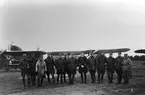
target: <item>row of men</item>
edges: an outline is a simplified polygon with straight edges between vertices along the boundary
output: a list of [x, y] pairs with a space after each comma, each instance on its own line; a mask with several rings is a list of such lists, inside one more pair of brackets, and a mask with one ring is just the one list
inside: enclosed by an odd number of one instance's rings
[[[48, 78], [48, 83], [51, 83], [50, 74], [52, 77], [52, 82], [55, 83], [55, 79], [54, 75], [55, 73], [55, 69], [56, 67], [57, 79], [57, 83], [62, 82], [60, 83], [66, 82], [66, 74], [68, 75], [69, 83], [74, 83], [74, 80], [76, 72], [76, 68], [79, 67], [78, 72], [80, 73], [81, 77], [81, 83], [86, 83], [87, 81], [87, 72], [90, 72], [92, 84], [96, 82], [96, 71], [98, 74], [98, 83], [102, 83], [104, 78], [105, 71], [107, 71], [108, 81], [110, 83], [114, 82], [113, 81], [113, 75], [116, 70], [118, 77], [118, 82], [116, 83], [120, 84], [122, 80], [123, 77], [124, 81], [124, 84], [128, 84], [129, 82], [131, 69], [132, 63], [127, 54], [125, 54], [123, 58], [121, 55], [121, 53], [118, 53], [118, 57], [117, 58], [113, 58], [112, 55], [112, 53], [108, 54], [110, 55], [107, 59], [103, 53], [99, 54], [95, 57], [93, 53], [91, 55], [88, 59], [83, 55], [83, 52], [79, 58], [75, 58], [74, 55], [71, 55], [70, 59], [69, 57], [65, 55], [65, 56], [60, 55], [58, 59], [54, 60], [53, 59], [53, 58], [49, 53], [48, 56], [44, 61], [42, 54], [39, 59], [36, 60], [35, 57], [32, 57], [32, 59], [28, 61], [25, 55], [20, 65], [23, 79], [24, 87], [25, 85], [25, 75], [27, 75], [29, 81], [31, 80], [33, 85], [35, 85], [35, 79], [37, 75], [37, 77], [39, 86], [42, 86], [43, 82], [44, 75], [47, 74]], [[27, 83], [30, 84], [30, 82]], [[25, 63], [25, 67], [24, 65]]]

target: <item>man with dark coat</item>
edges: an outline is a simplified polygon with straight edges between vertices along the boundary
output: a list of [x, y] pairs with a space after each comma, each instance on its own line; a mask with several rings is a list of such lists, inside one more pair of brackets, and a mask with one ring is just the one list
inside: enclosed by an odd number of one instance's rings
[[55, 72], [54, 65], [55, 67], [54, 61], [51, 55], [50, 54], [46, 54], [49, 56], [45, 59], [47, 69], [46, 73], [48, 77], [48, 83], [51, 83], [50, 76], [51, 74], [52, 78], [53, 83], [55, 83], [55, 77], [54, 76]]
[[64, 80], [65, 84], [66, 82], [66, 74], [69, 74], [70, 71], [69, 70], [68, 63], [69, 65], [69, 60], [67, 55], [65, 53], [63, 60], [64, 74], [63, 72]]
[[85, 83], [86, 85], [87, 79], [86, 73], [88, 72], [87, 63], [87, 59], [84, 55], [83, 52], [80, 57], [78, 59], [79, 68], [79, 72], [81, 75], [81, 83]]
[[57, 70], [57, 85], [59, 82], [59, 77], [61, 77], [61, 85], [63, 82], [63, 76], [64, 72], [63, 59], [61, 54], [60, 54], [58, 59], [55, 61], [55, 65]]
[[99, 54], [97, 58], [98, 62], [97, 68], [98, 74], [98, 83], [102, 83], [104, 78], [105, 70], [106, 66], [105, 65], [106, 61], [106, 57], [105, 57], [104, 53], [101, 53], [101, 55]]
[[29, 59], [30, 65], [30, 72], [32, 85], [35, 86], [36, 76], [37, 76], [36, 67], [37, 58], [36, 58], [35, 54], [32, 54], [30, 61]]
[[120, 84], [122, 80], [122, 67], [123, 57], [121, 57], [121, 52], [119, 52], [118, 55], [118, 57], [116, 57], [115, 62], [115, 70], [117, 74], [118, 78], [116, 79], [118, 80], [117, 84]]
[[30, 64], [27, 58], [27, 55], [25, 54], [23, 54], [23, 58], [20, 63], [19, 66], [19, 67], [21, 70], [21, 74], [23, 82], [24, 88], [25, 86], [25, 78], [27, 75], [28, 85], [30, 85]]
[[96, 79], [95, 73], [96, 75], [97, 64], [98, 62], [96, 58], [95, 58], [93, 53], [91, 53], [91, 55], [89, 59], [88, 60], [88, 67], [91, 77], [92, 82], [90, 83], [95, 83]]
[[69, 71], [69, 75], [68, 73], [69, 80], [69, 84], [73, 84], [74, 82], [74, 78], [76, 73], [76, 69], [78, 64], [77, 63], [77, 59], [75, 59], [73, 54], [72, 54], [70, 59], [69, 60], [69, 65], [68, 63]]
[[115, 60], [112, 56], [112, 53], [110, 53], [110, 55], [107, 59], [107, 63], [106, 61], [107, 65], [107, 72], [109, 83], [112, 83], [113, 81], [113, 77], [115, 66], [114, 68], [115, 64]]

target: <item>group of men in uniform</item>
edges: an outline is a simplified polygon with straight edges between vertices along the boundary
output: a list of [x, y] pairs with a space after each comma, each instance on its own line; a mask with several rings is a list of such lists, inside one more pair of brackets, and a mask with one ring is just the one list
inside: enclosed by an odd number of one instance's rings
[[115, 71], [117, 74], [117, 84], [121, 84], [122, 78], [124, 79], [124, 83], [122, 84], [127, 84], [129, 83], [129, 79], [131, 79], [131, 74], [132, 62], [128, 56], [128, 54], [124, 54], [124, 57], [121, 56], [121, 53], [118, 53], [118, 57], [114, 58], [113, 59], [112, 53], [110, 53], [108, 58], [106, 58], [104, 54], [98, 55], [97, 59], [98, 63], [97, 67], [98, 77], [98, 83], [102, 83], [103, 81], [104, 76], [105, 72], [106, 71], [107, 71], [108, 81], [108, 83], [112, 83], [113, 81], [113, 76]]
[[[121, 53], [118, 53], [118, 57], [114, 58], [113, 59], [112, 53], [110, 53], [108, 59], [104, 54], [104, 53], [97, 54], [97, 56], [95, 56], [92, 52], [91, 54], [89, 58], [88, 58], [82, 53], [80, 57], [77, 58], [72, 54], [70, 57], [66, 55], [59, 55], [59, 57], [58, 58], [54, 60], [54, 59], [49, 53], [48, 56], [44, 61], [42, 54], [37, 60], [33, 55], [32, 60], [28, 62], [26, 59], [26, 57], [25, 55], [20, 65], [24, 86], [25, 84], [25, 75], [27, 75], [29, 83], [30, 85], [30, 80], [31, 80], [33, 85], [35, 85], [36, 75], [37, 77], [39, 87], [40, 85], [41, 87], [43, 83], [43, 79], [46, 73], [47, 75], [48, 83], [55, 83], [56, 81], [58, 85], [59, 81], [62, 82], [60, 83], [66, 82], [66, 74], [68, 75], [68, 79], [69, 83], [70, 84], [74, 83], [75, 75], [77, 71], [77, 67], [79, 67], [78, 72], [80, 73], [81, 79], [81, 83], [87, 83], [87, 73], [89, 72], [91, 76], [91, 83], [96, 83], [96, 72], [99, 74], [97, 74], [98, 76], [97, 83], [102, 83], [103, 81], [105, 72], [107, 71], [108, 81], [108, 83], [113, 83], [113, 78], [114, 72], [116, 72], [118, 76], [117, 81], [118, 79], [117, 84], [120, 84], [122, 80], [123, 77], [124, 81], [124, 84], [128, 84], [131, 77], [131, 71], [132, 63], [127, 54], [125, 54], [123, 58], [121, 55]], [[57, 79], [55, 79], [54, 73], [55, 75], [55, 70], [56, 68]], [[50, 74], [52, 77], [52, 82], [51, 81]]]

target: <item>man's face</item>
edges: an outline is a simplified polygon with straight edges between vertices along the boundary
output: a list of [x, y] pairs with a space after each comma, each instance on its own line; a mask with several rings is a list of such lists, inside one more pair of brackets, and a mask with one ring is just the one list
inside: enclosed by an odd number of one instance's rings
[[94, 56], [94, 54], [92, 53], [90, 53], [90, 56]]
[[121, 56], [121, 53], [118, 53], [118, 56]]
[[101, 54], [102, 55], [104, 55], [103, 51]]
[[75, 58], [78, 59], [79, 57], [79, 55], [76, 55]]
[[35, 54], [32, 54], [33, 59], [35, 56]]
[[61, 54], [59, 54], [59, 58], [61, 58]]
[[113, 54], [111, 53], [109, 55], [111, 58]]
[[62, 58], [64, 58], [63, 54], [61, 57]]
[[43, 60], [43, 55], [41, 55], [40, 58], [40, 60]]
[[94, 57], [94, 54], [93, 53], [90, 55]]
[[97, 56], [98, 57], [102, 54], [98, 53]]
[[24, 57], [23, 55], [23, 59], [26, 59], [25, 55]]
[[72, 53], [71, 57], [74, 58], [74, 55]]
[[64, 55], [65, 58], [67, 58], [67, 55]]
[[28, 57], [25, 55], [23, 55], [23, 59], [26, 59]]
[[124, 54], [124, 57], [127, 58], [128, 58], [128, 54]]
[[94, 54], [94, 57], [97, 57], [97, 54]]
[[49, 57], [52, 55], [48, 54], [46, 55]]

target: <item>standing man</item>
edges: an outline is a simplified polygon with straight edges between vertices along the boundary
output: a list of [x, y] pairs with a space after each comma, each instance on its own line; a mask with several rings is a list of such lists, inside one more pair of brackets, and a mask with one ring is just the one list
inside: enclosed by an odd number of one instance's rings
[[96, 81], [96, 75], [95, 77], [97, 67], [97, 63], [98, 63], [96, 58], [95, 58], [93, 53], [91, 53], [91, 55], [89, 59], [88, 60], [88, 66], [91, 77], [91, 81], [93, 81], [90, 83], [95, 83]]
[[107, 59], [107, 63], [106, 61], [107, 65], [107, 72], [109, 83], [112, 83], [113, 81], [113, 77], [115, 66], [114, 68], [115, 64], [115, 60], [112, 56], [112, 53], [110, 53], [108, 58]]
[[104, 78], [105, 70], [106, 65], [105, 67], [106, 59], [106, 58], [104, 54], [105, 53], [101, 53], [101, 56], [99, 53], [97, 60], [98, 58], [97, 72], [98, 70], [98, 83], [102, 83]]
[[122, 78], [122, 66], [123, 58], [121, 56], [121, 52], [119, 52], [118, 55], [118, 57], [116, 57], [115, 62], [115, 70], [117, 74], [117, 80], [118, 80], [117, 84], [121, 84]]
[[52, 78], [52, 82], [55, 83], [55, 77], [54, 76], [55, 72], [54, 65], [55, 67], [54, 61], [51, 55], [49, 53], [46, 55], [48, 55], [46, 59], [45, 60], [47, 69], [46, 73], [48, 77], [48, 83], [51, 83], [50, 76], [51, 74]]
[[46, 71], [47, 70], [45, 61], [43, 59], [43, 55], [40, 55], [40, 57], [37, 62], [36, 65], [36, 72], [38, 72], [38, 79], [37, 77], [38, 81], [37, 79], [38, 85], [38, 86], [42, 86], [43, 83], [43, 79]]
[[57, 71], [57, 85], [59, 82], [59, 77], [61, 81], [61, 85], [63, 82], [63, 76], [64, 72], [63, 59], [61, 54], [59, 54], [59, 57], [56, 61], [56, 66], [55, 64]]
[[64, 74], [63, 72], [64, 80], [65, 84], [66, 82], [66, 74], [69, 74], [69, 66], [68, 68], [69, 60], [67, 54], [65, 54], [63, 60]]
[[123, 73], [124, 83], [122, 84], [128, 84], [129, 82], [129, 81], [131, 74], [132, 62], [130, 58], [129, 59], [128, 54], [124, 54], [124, 58], [122, 63], [123, 67], [122, 66]]
[[30, 66], [29, 62], [27, 58], [27, 55], [25, 54], [23, 54], [23, 58], [20, 63], [19, 66], [21, 70], [21, 74], [23, 82], [23, 83], [25, 89], [25, 78], [27, 75], [28, 85], [30, 85]]
[[30, 62], [30, 72], [32, 85], [35, 86], [36, 76], [37, 76], [36, 67], [37, 58], [36, 58], [35, 54], [32, 54], [31, 58], [29, 62]]
[[69, 75], [68, 73], [69, 80], [69, 84], [73, 84], [74, 82], [75, 75], [76, 73], [76, 69], [78, 64], [77, 63], [77, 59], [75, 59], [73, 54], [72, 54], [70, 59], [69, 60], [69, 65], [68, 63], [69, 71]]
[[85, 83], [86, 85], [87, 78], [86, 73], [88, 72], [87, 63], [87, 59], [84, 55], [84, 53], [82, 53], [80, 57], [78, 59], [79, 68], [79, 72], [81, 75], [81, 83]]

